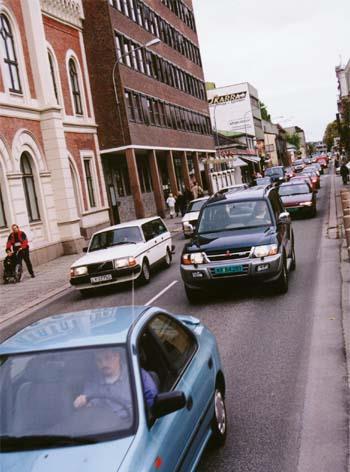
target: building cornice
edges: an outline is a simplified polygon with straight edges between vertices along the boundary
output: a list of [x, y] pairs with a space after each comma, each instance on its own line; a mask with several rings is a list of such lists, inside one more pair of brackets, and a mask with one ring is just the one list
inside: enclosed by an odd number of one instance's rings
[[82, 28], [82, 21], [84, 18], [83, 10], [81, 0], [40, 0], [42, 12], [53, 18], [75, 27]]

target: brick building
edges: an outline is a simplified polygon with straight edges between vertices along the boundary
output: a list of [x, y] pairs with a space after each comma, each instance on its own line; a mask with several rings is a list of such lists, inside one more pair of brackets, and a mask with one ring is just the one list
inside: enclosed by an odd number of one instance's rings
[[[191, 178], [208, 187], [209, 154], [215, 153], [200, 54], [191, 0], [84, 0], [85, 19], [84, 35], [103, 166], [104, 170], [112, 221], [117, 222], [157, 213], [163, 215], [165, 207], [165, 198], [170, 191], [175, 194], [191, 187]], [[158, 44], [145, 47], [146, 43], [159, 39]]]
[[52, 259], [64, 253], [76, 252], [81, 246], [82, 236], [89, 236], [93, 230], [108, 222], [108, 204], [100, 156], [82, 32], [83, 24], [83, 13], [81, 0], [1, 0], [0, 5], [0, 247], [4, 247], [11, 223], [15, 222], [28, 234], [34, 264]]

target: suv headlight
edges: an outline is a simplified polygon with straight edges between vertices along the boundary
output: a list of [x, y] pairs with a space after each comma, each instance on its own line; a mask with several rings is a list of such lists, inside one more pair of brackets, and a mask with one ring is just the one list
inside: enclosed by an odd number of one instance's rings
[[71, 277], [82, 276], [88, 274], [88, 268], [85, 266], [82, 266], [80, 267], [71, 268], [70, 270], [70, 273]]
[[182, 259], [182, 263], [185, 265], [194, 265], [203, 264], [207, 262], [207, 259], [205, 253], [199, 252], [198, 253], [184, 254], [183, 253]]
[[117, 269], [129, 267], [134, 267], [137, 263], [136, 259], [133, 257], [125, 257], [127, 258], [122, 258], [114, 260], [114, 267]]
[[277, 244], [271, 244], [269, 245], [265, 245], [257, 246], [253, 248], [252, 253], [253, 257], [260, 258], [275, 255], [278, 253], [278, 248]]

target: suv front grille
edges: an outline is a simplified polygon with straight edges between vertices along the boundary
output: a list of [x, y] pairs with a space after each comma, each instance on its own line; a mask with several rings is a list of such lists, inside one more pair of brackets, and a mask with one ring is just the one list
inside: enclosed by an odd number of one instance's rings
[[113, 261], [106, 261], [104, 262], [93, 264], [88, 265], [88, 271], [89, 275], [91, 275], [104, 272], [109, 270], [113, 270]]
[[228, 250], [224, 252], [222, 250], [220, 251], [213, 251], [208, 253], [208, 251], [206, 254], [209, 261], [213, 262], [228, 261], [247, 258], [249, 257], [251, 251], [251, 247], [247, 247], [243, 248], [240, 248], [236, 249]]

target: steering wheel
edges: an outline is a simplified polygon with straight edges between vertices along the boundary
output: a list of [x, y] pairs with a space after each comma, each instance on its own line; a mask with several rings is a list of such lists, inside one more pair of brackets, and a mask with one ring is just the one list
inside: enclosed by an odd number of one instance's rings
[[89, 406], [90, 401], [95, 399], [104, 400], [110, 400], [113, 402], [117, 403], [126, 414], [126, 419], [131, 421], [132, 419], [131, 413], [130, 412], [130, 408], [123, 402], [119, 399], [107, 397], [103, 395], [94, 395], [90, 397], [89, 396], [87, 406]]

